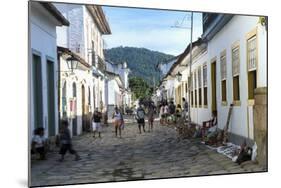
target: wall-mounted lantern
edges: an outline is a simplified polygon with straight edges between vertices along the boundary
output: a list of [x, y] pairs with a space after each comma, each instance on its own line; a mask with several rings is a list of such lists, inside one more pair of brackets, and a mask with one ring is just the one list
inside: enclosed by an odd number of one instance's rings
[[182, 79], [182, 75], [179, 71], [176, 75], [177, 80], [180, 82]]
[[72, 56], [71, 56], [66, 59], [66, 60], [68, 68], [69, 69], [70, 69], [73, 74], [73, 70], [77, 69], [78, 62], [77, 59]]

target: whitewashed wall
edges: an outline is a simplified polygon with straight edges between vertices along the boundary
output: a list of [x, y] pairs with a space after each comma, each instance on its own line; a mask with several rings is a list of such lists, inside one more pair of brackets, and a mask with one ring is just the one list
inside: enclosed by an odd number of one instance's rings
[[[257, 77], [257, 87], [267, 86], [266, 85], [266, 32], [262, 29], [260, 24], [258, 24], [258, 17], [246, 16], [234, 16], [230, 21], [218, 34], [208, 43], [208, 53], [209, 59], [216, 57], [217, 63], [216, 71], [219, 73], [216, 78], [217, 82], [217, 97], [218, 119], [218, 124], [220, 128], [224, 127], [226, 122], [229, 105], [233, 100], [232, 68], [231, 55], [231, 46], [237, 41], [239, 41], [240, 49], [240, 96], [241, 106], [234, 106], [230, 124], [230, 132], [244, 137], [248, 137], [247, 106], [248, 108], [248, 82], [247, 73], [246, 50], [246, 34], [258, 27], [258, 41], [259, 57]], [[228, 106], [223, 106], [221, 105], [220, 62], [220, 53], [226, 48], [227, 74], [227, 100]], [[211, 93], [209, 93], [209, 97], [211, 100]], [[208, 72], [210, 75], [210, 70], [208, 67]]]
[[[63, 27], [57, 28], [57, 33], [58, 37], [57, 38], [57, 45], [60, 46], [68, 48], [72, 51], [78, 53], [79, 51], [79, 55], [85, 59], [87, 55], [85, 52], [85, 48], [84, 29], [83, 24], [84, 26], [83, 7], [82, 5], [69, 4], [65, 4], [55, 3], [56, 8], [68, 19], [70, 23], [69, 27]], [[81, 50], [77, 51], [77, 49], [79, 46]]]
[[108, 94], [108, 105], [117, 105], [118, 103], [118, 101], [116, 99], [116, 95], [120, 95], [119, 87], [115, 79], [111, 80], [110, 79], [108, 86], [110, 90], [110, 92]]
[[[77, 129], [77, 133], [78, 135], [82, 133], [82, 85], [84, 86], [85, 90], [85, 104], [88, 105], [89, 99], [89, 88], [90, 90], [90, 101], [91, 99], [90, 107], [89, 111], [93, 112], [94, 110], [94, 98], [93, 89], [95, 86], [95, 82], [90, 71], [80, 70], [82, 69], [76, 69], [74, 70], [74, 74], [70, 74], [69, 72], [65, 73], [64, 71], [69, 71], [66, 61], [61, 57], [60, 59], [61, 65], [61, 71], [63, 72], [61, 75], [61, 92], [60, 90], [61, 96], [63, 92], [62, 90], [65, 83], [67, 84], [66, 92], [67, 112], [67, 117], [71, 120], [72, 115], [70, 111], [70, 101], [73, 97], [73, 83], [77, 84], [76, 85], [76, 101]], [[71, 134], [73, 134], [72, 131], [72, 121], [70, 121], [70, 126]], [[62, 117], [63, 113], [62, 106], [60, 106], [61, 116]]]
[[[47, 11], [37, 4], [32, 3], [30, 11], [30, 47], [31, 49], [29, 55], [29, 99], [30, 103], [29, 108], [29, 115], [30, 135], [34, 134], [33, 133], [34, 127], [34, 112], [33, 114], [34, 109], [33, 107], [34, 103], [33, 98], [34, 98], [33, 93], [33, 82], [32, 77], [34, 76], [32, 73], [32, 52], [40, 56], [41, 56], [42, 85], [43, 111], [43, 125], [42, 125], [45, 129], [45, 135], [48, 136], [48, 112], [47, 89], [47, 74], [46, 76], [47, 70], [47, 58], [54, 62], [54, 72], [55, 84], [57, 84], [57, 62], [56, 39], [56, 27], [58, 24], [54, 19]], [[56, 105], [57, 105], [57, 90], [55, 90], [55, 123], [55, 129], [56, 135], [58, 132], [58, 113]]]
[[[217, 98], [218, 124], [219, 128], [223, 129], [226, 123], [230, 103], [233, 103], [233, 84], [232, 71], [231, 50], [234, 43], [238, 41], [240, 46], [240, 96], [241, 106], [234, 106], [230, 124], [230, 132], [240, 136], [252, 139], [249, 135], [253, 135], [251, 128], [249, 128], [247, 115], [248, 111], [248, 82], [247, 73], [246, 50], [246, 35], [254, 29], [257, 28], [258, 52], [257, 84], [257, 87], [262, 87], [267, 86], [267, 58], [266, 48], [267, 44], [265, 27], [260, 25], [258, 17], [244, 16], [234, 16], [224, 27], [223, 29], [216, 34], [212, 40], [208, 42], [207, 51], [199, 56], [193, 58], [192, 71], [197, 70], [199, 66], [203, 67], [203, 63], [207, 63], [208, 104], [207, 108], [203, 107], [197, 108], [191, 107], [191, 120], [199, 124], [211, 118], [212, 91], [211, 84], [211, 60], [216, 59], [216, 88]], [[223, 106], [221, 102], [221, 82], [220, 59], [220, 55], [223, 50], [226, 50], [227, 72], [227, 106]], [[189, 76], [189, 69], [187, 68], [182, 72], [183, 78]], [[187, 57], [182, 61], [187, 63]], [[171, 87], [167, 81], [167, 85], [170, 90]], [[204, 101], [204, 96], [202, 91], [202, 98]], [[197, 94], [197, 101], [199, 100], [198, 93]], [[201, 74], [203, 74], [203, 70], [201, 69]], [[176, 87], [178, 83], [174, 83]], [[202, 83], [203, 81], [203, 75], [202, 76]]]
[[[195, 107], [191, 105], [190, 107], [191, 109], [190, 113], [191, 117], [191, 120], [196, 123], [202, 125], [202, 122], [210, 119], [211, 117], [211, 97], [212, 96], [208, 95], [208, 100], [207, 98], [208, 103], [207, 107], [200, 106], [200, 107], [195, 108]], [[197, 72], [200, 66], [201, 68], [201, 83], [203, 87], [203, 66], [208, 60], [208, 52], [206, 51], [201, 54], [193, 59], [192, 61], [192, 63], [193, 61], [191, 70], [194, 74], [195, 69]], [[184, 79], [182, 80], [185, 81], [186, 81], [188, 76], [189, 76], [189, 67], [182, 72], [182, 74]], [[209, 94], [211, 88], [210, 85], [211, 84], [210, 79], [209, 79], [208, 79], [208, 89], [207, 90]], [[189, 59], [185, 58], [184, 57], [183, 63], [185, 64], [189, 64]], [[199, 92], [197, 92], [197, 104], [199, 104]], [[204, 100], [204, 94], [202, 91], [202, 104]], [[189, 93], [186, 94], [186, 97], [189, 102]], [[195, 101], [195, 91], [193, 94], [193, 98]], [[208, 71], [208, 77], [209, 78], [210, 78], [210, 74]], [[195, 87], [198, 87], [198, 83], [197, 81], [197, 86]], [[206, 68], [209, 69], [209, 68], [210, 67]]]

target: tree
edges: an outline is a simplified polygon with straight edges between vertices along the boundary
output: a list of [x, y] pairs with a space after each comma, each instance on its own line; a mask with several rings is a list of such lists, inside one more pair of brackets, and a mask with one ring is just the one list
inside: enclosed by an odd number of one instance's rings
[[131, 77], [129, 80], [129, 86], [131, 90], [133, 93], [134, 98], [133, 100], [139, 99], [142, 100], [150, 97], [152, 93], [153, 90], [145, 80], [140, 77]]

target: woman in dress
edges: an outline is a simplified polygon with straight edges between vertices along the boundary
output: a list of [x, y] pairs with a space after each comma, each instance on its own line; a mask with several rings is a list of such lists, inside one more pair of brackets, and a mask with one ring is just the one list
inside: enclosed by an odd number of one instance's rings
[[123, 117], [122, 114], [118, 108], [119, 107], [115, 107], [115, 111], [113, 115], [114, 120], [115, 134], [117, 138], [118, 134], [118, 129], [119, 131], [119, 135], [121, 139], [121, 130], [123, 121]]

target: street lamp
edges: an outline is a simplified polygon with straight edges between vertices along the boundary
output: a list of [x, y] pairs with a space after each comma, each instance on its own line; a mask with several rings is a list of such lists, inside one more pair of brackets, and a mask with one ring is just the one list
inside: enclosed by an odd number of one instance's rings
[[72, 56], [71, 56], [66, 59], [66, 60], [68, 68], [70, 69], [73, 74], [73, 70], [76, 69], [77, 69], [78, 62], [77, 59]]
[[182, 79], [182, 75], [179, 71], [176, 75], [176, 77], [179, 83]]

